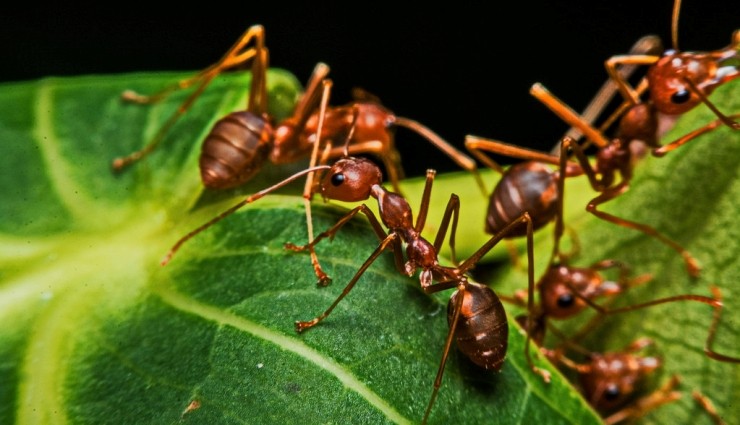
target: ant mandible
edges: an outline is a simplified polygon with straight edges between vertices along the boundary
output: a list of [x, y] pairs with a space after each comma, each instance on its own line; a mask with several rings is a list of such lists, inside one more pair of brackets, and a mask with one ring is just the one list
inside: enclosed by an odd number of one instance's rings
[[[449, 329], [431, 397], [424, 415], [423, 424], [428, 419], [440, 388], [444, 370], [453, 338], [459, 350], [479, 367], [498, 371], [502, 367], [507, 348], [508, 328], [506, 316], [501, 301], [489, 287], [472, 281], [467, 274], [488, 251], [517, 226], [527, 226], [528, 276], [532, 285], [534, 276], [532, 238], [532, 220], [526, 212], [514, 220], [499, 233], [494, 235], [466, 260], [458, 264], [455, 258], [455, 240], [460, 204], [457, 195], [451, 193], [438, 232], [432, 244], [421, 235], [428, 212], [435, 170], [428, 170], [419, 210], [415, 224], [411, 208], [407, 200], [399, 194], [388, 191], [381, 185], [381, 172], [375, 164], [363, 158], [346, 157], [337, 161], [321, 181], [320, 190], [324, 197], [346, 202], [357, 202], [373, 198], [377, 199], [380, 221], [366, 204], [355, 207], [337, 221], [335, 225], [319, 235], [307, 245], [297, 246], [287, 242], [286, 248], [295, 251], [311, 250], [321, 241], [327, 238], [332, 239], [338, 231], [358, 213], [364, 213], [381, 243], [364, 262], [334, 302], [321, 314], [311, 320], [295, 322], [296, 330], [302, 332], [324, 320], [352, 289], [366, 270], [387, 249], [393, 250], [396, 267], [400, 273], [411, 276], [420, 269], [419, 278], [422, 290], [428, 294], [455, 288], [448, 304], [448, 319]], [[451, 222], [450, 245], [454, 266], [441, 265], [437, 254], [445, 238]], [[402, 243], [406, 244], [406, 261], [403, 256]], [[384, 231], [381, 221], [389, 231]]]

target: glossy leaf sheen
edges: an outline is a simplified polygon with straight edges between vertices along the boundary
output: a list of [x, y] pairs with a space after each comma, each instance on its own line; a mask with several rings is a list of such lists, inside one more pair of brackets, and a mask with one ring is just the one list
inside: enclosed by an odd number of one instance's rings
[[[307, 423], [414, 423], [420, 421], [429, 398], [447, 330], [445, 313], [447, 293], [429, 298], [420, 291], [417, 279], [403, 277], [394, 269], [390, 255], [383, 255], [327, 320], [302, 334], [294, 332], [293, 321], [310, 319], [327, 307], [377, 244], [377, 239], [361, 219], [351, 222], [332, 243], [320, 244], [319, 255], [335, 284], [317, 289], [308, 256], [283, 250], [284, 241], [305, 242], [305, 220], [300, 197], [276, 195], [262, 199], [190, 241], [166, 268], [158, 266], [161, 258], [179, 237], [235, 202], [234, 192], [217, 195], [202, 192], [196, 163], [201, 140], [217, 117], [245, 106], [249, 74], [220, 77], [168, 135], [160, 149], [122, 174], [112, 174], [109, 161], [142, 146], [187, 95], [179, 92], [167, 101], [153, 106], [123, 105], [118, 96], [126, 88], [149, 94], [187, 74], [132, 74], [41, 80], [0, 86], [0, 136], [5, 147], [0, 162], [0, 185], [3, 195], [0, 213], [0, 423], [36, 424], [93, 423], [293, 423], [298, 418]], [[523, 336], [512, 326], [508, 358], [501, 374], [483, 374], [453, 350], [431, 423], [598, 423], [596, 416], [558, 374], [548, 387], [529, 371], [523, 357]], [[288, 113], [300, 86], [293, 75], [274, 69], [269, 75], [272, 112], [279, 118]], [[317, 206], [313, 212], [318, 230], [331, 225], [343, 211], [335, 206]], [[261, 188], [290, 173], [290, 169], [268, 166], [251, 188]], [[440, 183], [435, 190], [448, 194], [450, 189]]]

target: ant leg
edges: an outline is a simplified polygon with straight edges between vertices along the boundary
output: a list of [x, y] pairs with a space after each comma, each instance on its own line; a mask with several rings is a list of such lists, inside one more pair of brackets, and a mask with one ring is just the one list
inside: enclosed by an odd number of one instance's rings
[[196, 235], [235, 212], [242, 207], [257, 200], [274, 191], [309, 173], [330, 168], [330, 166], [319, 166], [300, 171], [278, 183], [254, 194], [249, 196], [242, 201], [221, 213], [207, 222], [183, 236], [176, 242], [162, 261], [160, 265], [164, 266], [168, 263], [183, 244]]
[[[332, 81], [325, 78], [322, 82], [322, 95], [316, 134], [316, 142], [313, 147], [309, 167], [310, 168], [317, 166], [320, 141], [320, 137], [324, 123], [327, 105], [332, 85]], [[309, 173], [307, 176], [303, 194], [304, 208], [306, 219], [308, 241], [314, 240], [312, 213], [311, 206], [311, 199], [314, 192], [314, 179], [315, 173]], [[318, 286], [326, 286], [331, 283], [331, 279], [322, 269], [315, 250], [312, 246], [309, 250], [311, 262], [318, 280]]]
[[[165, 135], [169, 130], [203, 92], [213, 79], [226, 69], [242, 64], [254, 57], [258, 58], [252, 69], [253, 75], [258, 74], [257, 78], [253, 78], [250, 93], [250, 102], [254, 92], [264, 92], [265, 87], [256, 87], [257, 82], [264, 86], [264, 79], [258, 76], [264, 74], [264, 70], [267, 66], [267, 54], [264, 45], [264, 27], [256, 25], [249, 28], [229, 50], [220, 61], [202, 71], [193, 78], [185, 80], [150, 97], [144, 97], [129, 91], [123, 93], [122, 98], [138, 103], [150, 103], [164, 97], [171, 92], [180, 88], [186, 88], [196, 83], [200, 85], [188, 96], [158, 131], [153, 138], [145, 147], [126, 156], [114, 159], [112, 165], [114, 171], [119, 171], [149, 154], [160, 144]], [[254, 38], [257, 46], [244, 50], [244, 48]], [[266, 97], [262, 96], [262, 101], [266, 103]], [[258, 68], [262, 70], [255, 73]]]
[[[451, 259], [454, 264], [457, 264], [455, 252], [455, 238], [458, 222], [460, 204], [459, 197], [455, 194], [451, 194], [433, 244], [435, 252], [439, 252], [440, 249], [448, 230], [450, 219], [452, 219], [452, 230], [450, 234]], [[414, 226], [415, 231], [421, 233], [425, 225], [429, 207], [433, 181], [436, 175], [436, 171], [432, 169], [427, 169], [425, 184], [423, 191], [415, 225]]]
[[446, 236], [451, 219], [452, 221], [452, 227], [450, 231], [449, 245], [451, 250], [451, 260], [456, 266], [457, 264], [455, 245], [455, 237], [458, 225], [460, 205], [460, 201], [458, 196], [452, 193], [448, 202], [434, 242], [434, 247], [436, 252], [439, 252]]
[[605, 67], [610, 77], [617, 85], [620, 92], [624, 98], [630, 101], [634, 105], [640, 103], [639, 94], [626, 80], [620, 76], [617, 67], [621, 65], [643, 65], [647, 66], [651, 65], [659, 60], [661, 56], [655, 55], [650, 55], [639, 54], [635, 55], [621, 55], [613, 56], [605, 62]]
[[[602, 85], [597, 93], [580, 115], [587, 122], [593, 123], [603, 110], [609, 103], [618, 89], [616, 80], [610, 77]], [[664, 51], [662, 43], [659, 37], [652, 35], [647, 35], [637, 40], [630, 49], [628, 54], [632, 55], [639, 54], [648, 54], [659, 55]], [[600, 127], [600, 131], [604, 131], [622, 114], [624, 109], [631, 106], [631, 102], [624, 102]], [[617, 71], [620, 80], [625, 81], [633, 75], [638, 66], [634, 64], [626, 64], [619, 67]], [[580, 140], [582, 133], [578, 128], [572, 127], [562, 137], [570, 137], [576, 141]], [[556, 154], [559, 150], [560, 146], [556, 145], [552, 152]], [[638, 87], [636, 91], [640, 93], [645, 90]]]
[[727, 425], [724, 421], [720, 416], [711, 400], [700, 392], [695, 389], [692, 393], [692, 397], [706, 412], [712, 420], [716, 425]]
[[737, 115], [732, 116], [728, 116], [724, 114], [707, 98], [705, 93], [699, 88], [697, 86], [694, 82], [689, 79], [684, 77], [684, 80], [690, 88], [700, 99], [718, 118], [722, 123], [734, 130], [740, 130], [740, 124], [732, 118], [737, 118]]
[[598, 206], [615, 198], [627, 191], [629, 184], [625, 182], [622, 182], [613, 188], [605, 191], [595, 198], [590, 201], [586, 208], [586, 210], [601, 219], [625, 227], [637, 230], [647, 235], [655, 238], [676, 251], [683, 257], [688, 272], [690, 276], [696, 278], [699, 274], [701, 269], [696, 259], [684, 248], [679, 244], [663, 235], [653, 228], [647, 225], [624, 219], [604, 212], [597, 209]]
[[457, 282], [458, 290], [458, 296], [455, 301], [453, 320], [450, 322], [448, 334], [446, 338], [442, 356], [433, 387], [433, 391], [422, 421], [422, 424], [426, 424], [428, 418], [441, 386], [441, 382], [451, 346], [455, 333], [461, 312], [464, 298], [465, 284], [461, 282]]
[[553, 155], [521, 147], [493, 139], [488, 139], [472, 135], [466, 135], [465, 140], [465, 146], [473, 155], [490, 168], [500, 173], [504, 172], [503, 168], [483, 152], [485, 152], [526, 160], [536, 161], [556, 165], [560, 165], [560, 160], [558, 156]]
[[572, 127], [578, 130], [590, 140], [594, 142], [597, 146], [602, 147], [609, 145], [609, 141], [605, 138], [601, 132], [596, 129], [587, 121], [561, 100], [554, 95], [540, 83], [534, 83], [530, 89], [530, 94], [536, 98], [566, 123]]
[[391, 233], [386, 237], [362, 265], [335, 301], [320, 315], [309, 321], [295, 321], [295, 330], [299, 333], [306, 329], [314, 326], [327, 317], [336, 306], [352, 289], [361, 276], [366, 270], [391, 243], [399, 237], [395, 233]]
[[[351, 210], [329, 229], [321, 233], [311, 240], [308, 244], [302, 245], [298, 245], [288, 242], [283, 245], [285, 249], [297, 252], [311, 250], [322, 240], [326, 238], [332, 239], [342, 226], [351, 220], [357, 213], [362, 212], [367, 218], [376, 234], [381, 241], [385, 240], [388, 235], [385, 231], [375, 215], [365, 204], [360, 205]], [[393, 243], [392, 248], [394, 252], [395, 262], [397, 268], [401, 273], [405, 273], [404, 261], [402, 255], [402, 251], [400, 241]], [[325, 168], [329, 168], [327, 165]]]
[[427, 169], [426, 174], [425, 185], [422, 194], [419, 210], [417, 214], [416, 222], [414, 226], [414, 230], [419, 233], [424, 229], [430, 203], [431, 194], [433, 182], [436, 175], [436, 170], [432, 169]]
[[740, 358], [731, 357], [724, 355], [718, 353], [712, 349], [718, 325], [721, 318], [721, 312], [723, 308], [721, 290], [717, 287], [713, 285], [710, 288], [716, 301], [714, 308], [714, 312], [712, 324], [710, 325], [708, 337], [706, 341], [704, 350], [706, 355], [711, 358], [723, 362], [740, 363]]
[[[561, 261], [566, 258], [560, 253], [560, 243], [564, 230], [564, 223], [563, 219], [565, 188], [565, 172], [557, 180], [557, 210], [555, 218], [553, 247], [550, 260], [551, 265], [557, 257]], [[575, 140], [567, 136], [559, 142], [560, 148], [559, 159], [559, 170], [567, 170], [567, 154], [570, 144]]]
[[416, 121], [406, 118], [396, 116], [394, 122], [397, 125], [411, 130], [424, 137], [438, 149], [450, 158], [454, 162], [464, 170], [472, 173], [480, 189], [484, 196], [488, 193], [482, 178], [479, 173], [475, 160], [466, 155], [457, 149], [437, 134], [427, 127]]
[[[125, 91], [122, 95], [123, 100], [141, 104], [150, 104], [160, 101], [171, 93], [178, 90], [186, 89], [196, 83], [200, 82], [209, 76], [214, 74], [218, 74], [226, 69], [240, 65], [253, 58], [258, 50], [264, 49], [264, 28], [259, 25], [255, 25], [248, 28], [240, 37], [235, 44], [230, 47], [226, 54], [217, 62], [200, 71], [194, 76], [179, 81], [151, 95], [142, 95], [130, 90]], [[245, 49], [249, 42], [254, 39], [256, 47]]]
[[721, 316], [721, 311], [723, 308], [721, 293], [718, 287], [712, 285], [711, 289], [713, 297], [689, 294], [680, 295], [657, 299], [642, 303], [611, 309], [602, 306], [585, 297], [579, 297], [602, 316], [632, 311], [661, 304], [680, 301], [694, 301], [709, 305], [714, 309], [713, 320], [709, 327], [707, 339], [706, 339], [704, 351], [706, 355], [714, 360], [731, 363], [740, 363], [740, 358], [732, 357], [718, 353], [712, 348]]
[[610, 425], [619, 423], [628, 419], [633, 420], [643, 416], [653, 410], [663, 405], [677, 400], [681, 398], [681, 393], [673, 389], [680, 383], [680, 379], [677, 375], [673, 375], [667, 382], [658, 389], [650, 394], [639, 399], [631, 405], [612, 414], [604, 419], [605, 424]]
[[[658, 148], [652, 150], [652, 154], [657, 157], [661, 157], [665, 155], [669, 152], [677, 148], [702, 135], [710, 132], [721, 126], [722, 124], [726, 124], [723, 120], [717, 119], [704, 126], [689, 133], [672, 142], [666, 144]], [[732, 118], [736, 118], [740, 117], [740, 114], [735, 114], [730, 116]]]

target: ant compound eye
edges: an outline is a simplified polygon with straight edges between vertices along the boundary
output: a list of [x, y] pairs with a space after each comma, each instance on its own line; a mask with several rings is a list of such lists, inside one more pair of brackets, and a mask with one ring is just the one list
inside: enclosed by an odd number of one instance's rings
[[617, 385], [613, 384], [612, 384], [608, 386], [604, 392], [604, 396], [606, 400], [613, 401], [619, 398], [621, 394], [621, 393]]
[[339, 186], [343, 184], [345, 180], [345, 178], [344, 174], [338, 173], [335, 174], [331, 176], [331, 181], [332, 185], [337, 186]]
[[687, 90], [683, 89], [674, 93], [671, 97], [671, 99], [672, 103], [677, 104], [681, 104], [685, 103], [690, 100], [691, 96], [691, 93]]
[[557, 302], [558, 306], [561, 308], [567, 308], [571, 307], [574, 303], [574, 298], [572, 294], [568, 293], [563, 293], [558, 297]]

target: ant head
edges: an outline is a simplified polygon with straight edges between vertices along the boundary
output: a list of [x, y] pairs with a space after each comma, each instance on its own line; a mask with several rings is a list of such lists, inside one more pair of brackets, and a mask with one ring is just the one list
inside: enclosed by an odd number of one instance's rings
[[581, 382], [585, 395], [594, 408], [603, 412], [610, 412], [625, 404], [637, 392], [641, 390], [645, 381], [645, 377], [660, 365], [660, 361], [653, 357], [643, 357], [627, 352], [600, 353], [591, 353], [589, 366], [581, 375]]
[[671, 115], [678, 115], [686, 112], [702, 102], [699, 92], [706, 97], [715, 89], [721, 85], [740, 76], [740, 57], [734, 45], [725, 49], [706, 53], [677, 52], [670, 50], [654, 64], [650, 68], [647, 75], [650, 89], [650, 96], [655, 106], [660, 112]]
[[637, 354], [654, 343], [648, 338], [639, 338], [622, 350], [605, 353], [591, 353], [587, 355], [588, 363], [582, 365], [579, 370], [583, 392], [591, 404], [598, 410], [604, 413], [613, 411], [621, 406], [637, 392], [642, 390], [649, 380], [650, 375], [663, 365], [660, 357]]
[[595, 269], [574, 267], [560, 264], [552, 264], [539, 283], [540, 300], [544, 314], [555, 319], [566, 319], [585, 309], [588, 305], [584, 299], [592, 300], [598, 297], [614, 295], [622, 290], [617, 283], [606, 281]]
[[347, 202], [356, 202], [368, 199], [371, 195], [371, 190], [373, 186], [382, 184], [382, 174], [378, 166], [368, 159], [360, 158], [348, 157], [339, 160], [333, 164], [330, 170], [324, 177], [321, 184], [321, 192], [324, 198], [337, 200]]

